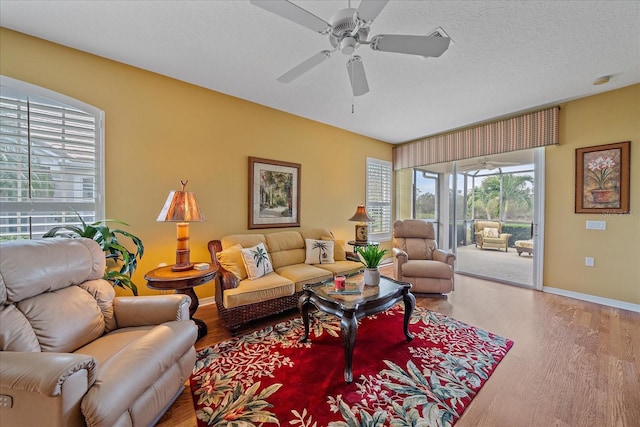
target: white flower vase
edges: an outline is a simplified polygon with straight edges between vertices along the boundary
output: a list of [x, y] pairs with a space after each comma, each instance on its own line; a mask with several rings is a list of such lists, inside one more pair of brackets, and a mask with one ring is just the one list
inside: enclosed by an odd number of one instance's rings
[[375, 286], [379, 285], [380, 279], [380, 272], [378, 268], [365, 268], [364, 273], [364, 281], [365, 285], [370, 286]]

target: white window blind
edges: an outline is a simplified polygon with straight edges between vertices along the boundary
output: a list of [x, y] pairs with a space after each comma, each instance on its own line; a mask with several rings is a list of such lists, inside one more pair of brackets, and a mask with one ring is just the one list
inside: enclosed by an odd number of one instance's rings
[[369, 224], [369, 234], [372, 239], [377, 240], [388, 240], [391, 238], [392, 220], [392, 166], [391, 162], [373, 158], [367, 158], [366, 200], [367, 212], [375, 221]]
[[93, 222], [104, 215], [102, 196], [104, 191], [102, 143], [102, 112], [94, 107], [42, 88], [2, 76], [0, 96], [0, 240], [38, 238], [55, 225], [79, 223], [74, 210], [81, 214], [85, 221]]

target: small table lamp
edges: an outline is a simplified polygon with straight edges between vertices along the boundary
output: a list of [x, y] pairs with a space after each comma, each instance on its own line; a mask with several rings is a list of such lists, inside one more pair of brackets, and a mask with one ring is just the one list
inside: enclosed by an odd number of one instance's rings
[[355, 221], [360, 222], [355, 225], [355, 234], [357, 242], [364, 242], [368, 241], [368, 227], [366, 223], [374, 221], [374, 219], [369, 216], [364, 205], [358, 205], [356, 212], [348, 221]]
[[197, 203], [194, 193], [185, 191], [185, 187], [188, 182], [181, 181], [182, 188], [181, 191], [171, 191], [168, 196], [164, 205], [157, 219], [160, 222], [177, 222], [177, 240], [176, 261], [174, 266], [172, 266], [172, 271], [183, 271], [192, 269], [194, 264], [190, 262], [189, 235], [189, 222], [197, 222], [206, 221]]

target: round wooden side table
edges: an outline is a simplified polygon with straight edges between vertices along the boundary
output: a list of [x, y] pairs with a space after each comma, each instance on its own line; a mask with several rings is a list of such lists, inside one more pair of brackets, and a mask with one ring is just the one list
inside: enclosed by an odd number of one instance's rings
[[148, 288], [156, 290], [175, 290], [175, 293], [188, 295], [191, 299], [191, 303], [189, 309], [190, 317], [196, 324], [198, 328], [198, 340], [206, 335], [208, 331], [206, 324], [200, 319], [192, 318], [199, 305], [198, 297], [193, 288], [206, 283], [214, 279], [217, 272], [217, 267], [209, 263], [209, 268], [202, 270], [193, 269], [184, 271], [171, 271], [171, 265], [156, 268], [146, 273], [145, 278]]

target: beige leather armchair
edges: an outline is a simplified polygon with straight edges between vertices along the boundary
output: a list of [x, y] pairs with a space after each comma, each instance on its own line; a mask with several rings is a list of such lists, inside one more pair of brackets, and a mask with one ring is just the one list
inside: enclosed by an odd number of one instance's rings
[[395, 221], [393, 239], [394, 271], [397, 280], [408, 282], [413, 285], [412, 292], [425, 293], [448, 293], [454, 289], [454, 269], [455, 255], [438, 249], [434, 231], [433, 224], [422, 220], [407, 219]]
[[105, 257], [99, 245], [91, 239], [52, 239], [0, 242], [0, 367], [0, 391], [4, 404], [0, 406], [0, 423], [4, 426], [147, 426], [155, 424], [182, 391], [195, 363], [196, 326], [189, 318], [190, 297], [183, 295], [117, 297], [111, 284], [102, 279], [105, 267]]
[[508, 253], [508, 245], [511, 234], [506, 233], [502, 233], [502, 223], [494, 221], [476, 221], [474, 224], [475, 241], [476, 247], [485, 248], [490, 248], [503, 249]]

